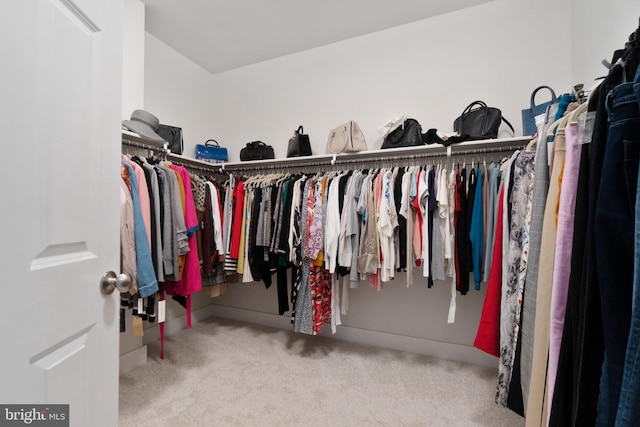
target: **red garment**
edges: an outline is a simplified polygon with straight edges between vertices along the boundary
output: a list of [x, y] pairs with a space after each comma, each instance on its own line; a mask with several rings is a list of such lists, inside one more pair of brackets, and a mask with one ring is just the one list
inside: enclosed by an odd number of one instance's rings
[[233, 196], [235, 199], [235, 207], [233, 215], [230, 254], [230, 259], [238, 259], [240, 247], [240, 240], [242, 228], [242, 219], [244, 215], [244, 206], [245, 192], [244, 183], [241, 181], [236, 184], [236, 186], [233, 192]]
[[493, 251], [493, 255], [489, 279], [483, 307], [476, 337], [473, 346], [491, 355], [500, 357], [500, 325], [501, 303], [502, 267], [502, 258], [503, 208], [504, 188], [502, 188], [498, 198], [498, 206], [497, 221], [495, 229], [495, 241]]
[[200, 270], [200, 263], [198, 254], [197, 241], [195, 232], [198, 230], [199, 226], [195, 205], [191, 189], [191, 180], [188, 172], [183, 166], [170, 165], [171, 169], [178, 173], [181, 179], [184, 187], [185, 199], [185, 223], [187, 230], [189, 250], [185, 257], [184, 269], [179, 281], [166, 281], [164, 285], [164, 290], [167, 294], [174, 295], [181, 295], [186, 296], [186, 320], [187, 328], [191, 328], [192, 324], [191, 313], [191, 294], [198, 292], [202, 289], [202, 278]]
[[188, 171], [182, 166], [171, 165], [170, 168], [180, 175], [184, 187], [185, 197], [185, 223], [188, 237], [189, 251], [185, 257], [185, 264], [183, 272], [179, 281], [169, 281], [165, 282], [165, 291], [172, 295], [190, 295], [201, 290], [202, 286], [198, 253], [197, 242], [195, 232], [199, 228], [199, 224], [197, 216], [191, 188], [191, 181]]
[[416, 175], [416, 195], [411, 204], [418, 225], [416, 227], [414, 222], [412, 241], [416, 266], [419, 267], [421, 266], [422, 258], [422, 237], [423, 218], [421, 213], [419, 197], [418, 190], [422, 172], [420, 169]]
[[[160, 339], [161, 345], [160, 355], [160, 359], [164, 360], [164, 354], [165, 334], [164, 321], [161, 321], [159, 324]], [[159, 301], [164, 301], [165, 299], [165, 295], [163, 290], [159, 290]]]
[[324, 268], [311, 265], [310, 270], [310, 287], [312, 303], [313, 329], [313, 335], [320, 334], [324, 323], [331, 323], [331, 273]]

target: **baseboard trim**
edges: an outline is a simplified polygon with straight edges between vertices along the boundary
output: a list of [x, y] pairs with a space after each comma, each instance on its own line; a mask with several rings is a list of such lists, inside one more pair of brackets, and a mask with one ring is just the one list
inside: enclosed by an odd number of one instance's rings
[[[400, 335], [342, 325], [337, 328], [336, 334], [331, 334], [329, 328], [325, 328], [321, 335], [327, 337], [371, 346], [415, 353], [463, 363], [478, 365], [497, 369], [498, 363], [497, 359], [471, 346]], [[196, 324], [213, 316], [272, 327], [280, 329], [291, 330], [290, 317], [261, 312], [213, 304], [192, 312], [192, 324]], [[182, 315], [165, 322], [165, 335], [171, 335], [186, 328], [186, 316]], [[156, 324], [144, 330], [143, 344], [148, 344], [159, 340], [159, 326]]]
[[142, 346], [120, 356], [119, 363], [119, 375], [125, 374], [135, 369], [144, 365], [147, 361], [147, 345], [142, 345]]
[[[337, 328], [336, 334], [332, 335], [329, 328], [324, 328], [322, 336], [377, 347], [409, 352], [465, 363], [483, 366], [497, 369], [498, 363], [497, 359], [471, 346], [400, 335], [342, 325]], [[214, 305], [207, 307], [209, 313], [214, 316], [268, 326], [281, 329], [291, 330], [291, 325], [289, 317], [226, 306]]]

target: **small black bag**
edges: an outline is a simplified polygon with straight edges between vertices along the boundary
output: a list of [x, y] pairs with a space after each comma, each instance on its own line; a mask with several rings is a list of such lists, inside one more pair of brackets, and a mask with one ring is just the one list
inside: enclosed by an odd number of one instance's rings
[[241, 161], [262, 160], [275, 158], [274, 151], [272, 146], [268, 145], [261, 141], [252, 141], [254, 142], [247, 143], [245, 147], [241, 149], [240, 153], [240, 157]]
[[422, 131], [421, 126], [417, 120], [409, 118], [404, 121], [402, 125], [391, 132], [385, 137], [381, 148], [384, 149], [403, 147], [420, 146], [425, 144], [422, 138]]
[[288, 144], [287, 157], [311, 156], [312, 154], [309, 136], [303, 133], [304, 131], [301, 124], [290, 139]]
[[[494, 139], [497, 138], [499, 126], [503, 120], [515, 135], [514, 127], [503, 117], [499, 109], [487, 106], [483, 101], [475, 101], [467, 106], [460, 117], [456, 118], [454, 122], [454, 131], [458, 132], [466, 140]], [[478, 104], [479, 108], [471, 109]]]
[[168, 142], [168, 147], [172, 154], [182, 154], [183, 150], [183, 134], [181, 128], [168, 125], [160, 124], [157, 132], [164, 140]]

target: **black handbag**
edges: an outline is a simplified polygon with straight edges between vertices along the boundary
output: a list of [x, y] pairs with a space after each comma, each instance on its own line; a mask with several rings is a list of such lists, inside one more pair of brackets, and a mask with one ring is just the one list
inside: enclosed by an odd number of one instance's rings
[[301, 124], [290, 139], [288, 144], [287, 157], [311, 156], [312, 154], [309, 136], [303, 133], [304, 131]]
[[404, 121], [402, 125], [391, 132], [385, 137], [381, 148], [385, 149], [401, 147], [407, 147], [424, 145], [421, 126], [417, 120], [409, 118]]
[[182, 129], [178, 127], [168, 125], [160, 124], [157, 132], [164, 140], [168, 142], [168, 147], [172, 154], [182, 154], [183, 150], [183, 136]]
[[262, 160], [275, 158], [274, 151], [272, 146], [268, 145], [261, 141], [252, 141], [254, 142], [247, 143], [245, 147], [241, 149], [240, 153], [240, 157], [241, 161]]
[[[499, 126], [503, 120], [515, 135], [514, 127], [502, 116], [501, 110], [493, 107], [489, 107], [482, 101], [475, 101], [466, 107], [461, 116], [455, 119], [454, 124], [454, 131], [458, 132], [465, 140], [493, 139], [497, 138]], [[476, 105], [478, 108], [473, 109]]]

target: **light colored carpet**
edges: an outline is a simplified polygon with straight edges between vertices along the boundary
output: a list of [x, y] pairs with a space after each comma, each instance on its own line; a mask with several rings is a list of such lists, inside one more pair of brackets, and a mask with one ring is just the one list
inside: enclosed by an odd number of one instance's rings
[[435, 426], [524, 426], [524, 418], [494, 404], [494, 398], [497, 370], [443, 360], [415, 354], [365, 346], [318, 336], [307, 336], [288, 331], [216, 318], [212, 318], [166, 338], [165, 360], [159, 360], [159, 342], [149, 346], [149, 360], [146, 365], [120, 377], [120, 426]]

